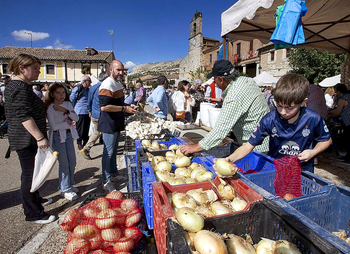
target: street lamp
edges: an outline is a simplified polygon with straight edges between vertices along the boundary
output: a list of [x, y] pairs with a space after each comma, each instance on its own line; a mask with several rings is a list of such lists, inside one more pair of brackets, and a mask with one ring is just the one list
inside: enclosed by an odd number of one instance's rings
[[25, 32], [25, 34], [29, 34], [31, 37], [31, 48], [32, 46], [32, 33], [30, 32]]
[[114, 52], [114, 30], [108, 30], [109, 34], [112, 35], [112, 52]]

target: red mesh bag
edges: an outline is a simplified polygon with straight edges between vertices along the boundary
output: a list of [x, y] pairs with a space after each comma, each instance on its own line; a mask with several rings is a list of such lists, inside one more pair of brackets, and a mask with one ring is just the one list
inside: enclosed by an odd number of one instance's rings
[[276, 195], [282, 198], [289, 199], [297, 197], [302, 196], [301, 177], [301, 163], [297, 156], [286, 156], [280, 159], [274, 159], [275, 173], [274, 185], [276, 191]]

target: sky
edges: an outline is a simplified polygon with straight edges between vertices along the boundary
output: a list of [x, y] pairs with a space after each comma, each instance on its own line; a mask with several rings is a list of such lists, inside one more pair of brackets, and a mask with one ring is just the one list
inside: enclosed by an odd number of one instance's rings
[[29, 1], [19, 0], [15, 1], [5, 0], [1, 5], [2, 10], [1, 17], [3, 22], [0, 31], [0, 47], [11, 46], [30, 47], [32, 39], [32, 47], [47, 48], [83, 49], [90, 46], [98, 50], [114, 50], [115, 57], [124, 63], [128, 69], [140, 64], [174, 60], [185, 57], [188, 51], [190, 32], [190, 22], [196, 11], [201, 12], [203, 17], [203, 36], [223, 41], [220, 36], [221, 30], [221, 13], [228, 9], [235, 1], [216, 0], [212, 1], [204, 0], [188, 0], [184, 1], [166, 0], [107, 0], [103, 1], [93, 0], [59, 0], [35, 0]]

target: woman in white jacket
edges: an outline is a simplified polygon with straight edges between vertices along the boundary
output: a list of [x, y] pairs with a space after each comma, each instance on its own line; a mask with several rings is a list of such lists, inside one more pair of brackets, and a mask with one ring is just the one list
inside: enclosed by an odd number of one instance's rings
[[190, 122], [192, 121], [192, 108], [195, 104], [195, 101], [188, 92], [190, 88], [190, 84], [187, 80], [183, 80], [178, 83], [178, 87], [176, 93], [175, 91], [171, 98], [174, 112], [174, 120], [177, 120], [184, 119]]

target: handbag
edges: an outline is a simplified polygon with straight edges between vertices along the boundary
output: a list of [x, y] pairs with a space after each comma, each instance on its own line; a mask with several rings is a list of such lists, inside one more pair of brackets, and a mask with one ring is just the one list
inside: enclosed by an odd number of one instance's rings
[[[176, 111], [175, 114], [175, 119], [185, 119], [185, 111]], [[186, 111], [187, 104], [187, 100], [185, 97], [185, 101], [184, 108]]]

